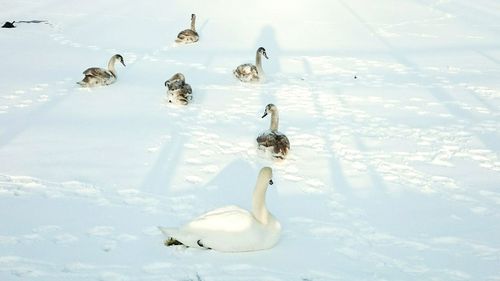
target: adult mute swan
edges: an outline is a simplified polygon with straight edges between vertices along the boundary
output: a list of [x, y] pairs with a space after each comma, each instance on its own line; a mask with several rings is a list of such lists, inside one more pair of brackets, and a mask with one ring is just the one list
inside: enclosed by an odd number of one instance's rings
[[263, 167], [259, 174], [253, 195], [253, 207], [251, 212], [236, 206], [230, 206], [219, 208], [204, 214], [179, 228], [171, 228], [159, 227], [167, 239], [164, 244], [168, 246], [175, 245], [184, 245], [188, 247], [208, 249], [224, 252], [238, 252], [262, 250], [273, 247], [279, 241], [281, 230], [281, 225], [266, 208], [265, 199], [266, 192], [269, 184], [273, 184], [272, 179], [272, 169], [268, 167]]
[[264, 73], [262, 66], [262, 62], [261, 57], [264, 56], [267, 60], [268, 58], [266, 51], [263, 47], [257, 48], [256, 57], [256, 61], [255, 65], [249, 64], [250, 63], [240, 65], [232, 72], [240, 81], [245, 82], [256, 82], [265, 80]]
[[259, 148], [272, 148], [272, 153], [274, 158], [283, 159], [286, 157], [290, 148], [290, 143], [287, 137], [282, 133], [278, 131], [279, 118], [278, 111], [277, 107], [273, 104], [268, 104], [266, 107], [262, 118], [266, 117], [270, 112], [271, 116], [271, 122], [269, 130], [266, 131], [259, 135], [256, 140], [258, 144]]
[[94, 67], [86, 69], [83, 73], [85, 76], [82, 81], [76, 83], [84, 87], [88, 87], [101, 86], [112, 84], [116, 81], [117, 77], [115, 66], [116, 61], [119, 61], [124, 67], [125, 65], [123, 58], [120, 54], [114, 54], [110, 59], [108, 63], [108, 69]]

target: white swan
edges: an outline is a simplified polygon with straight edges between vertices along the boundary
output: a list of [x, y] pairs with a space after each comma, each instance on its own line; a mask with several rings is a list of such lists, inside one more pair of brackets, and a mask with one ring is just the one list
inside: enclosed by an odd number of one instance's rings
[[262, 62], [261, 57], [264, 56], [267, 60], [268, 58], [266, 51], [263, 47], [259, 47], [256, 53], [256, 64], [254, 65], [248, 63], [240, 65], [232, 72], [240, 81], [247, 82], [253, 82], [262, 81], [265, 79], [264, 74], [262, 67]]
[[262, 117], [263, 119], [269, 112], [271, 115], [271, 120], [270, 129], [264, 132], [256, 138], [259, 148], [272, 148], [272, 153], [274, 158], [283, 159], [286, 157], [290, 148], [290, 143], [287, 137], [282, 133], [278, 131], [279, 118], [278, 111], [277, 107], [273, 104], [268, 104]]
[[196, 15], [192, 13], [191, 18], [191, 28], [189, 29], [184, 30], [179, 33], [175, 42], [182, 44], [187, 44], [196, 42], [199, 40], [199, 36], [195, 28]]
[[169, 103], [187, 105], [190, 100], [192, 100], [192, 89], [190, 85], [185, 82], [185, 76], [181, 73], [175, 73], [170, 79], [166, 80], [164, 84], [168, 88], [167, 93]]
[[268, 167], [263, 167], [259, 174], [253, 195], [253, 208], [251, 212], [236, 206], [229, 206], [217, 209], [207, 213], [199, 217], [179, 228], [169, 228], [159, 227], [167, 239], [164, 244], [168, 246], [175, 245], [184, 245], [188, 247], [211, 249], [223, 252], [237, 252], [261, 250], [273, 247], [279, 241], [281, 230], [281, 225], [266, 208], [265, 199], [268, 184], [272, 184], [272, 170]]
[[108, 69], [94, 67], [86, 69], [83, 73], [85, 76], [82, 81], [76, 83], [84, 87], [102, 86], [111, 84], [115, 82], [117, 78], [115, 67], [116, 60], [120, 61], [123, 66], [125, 66], [125, 64], [122, 56], [118, 54], [114, 54], [110, 59], [108, 63]]

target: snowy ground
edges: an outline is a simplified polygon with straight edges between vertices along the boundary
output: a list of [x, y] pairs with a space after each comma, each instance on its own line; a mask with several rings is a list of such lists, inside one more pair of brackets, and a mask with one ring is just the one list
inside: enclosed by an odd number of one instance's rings
[[[500, 280], [500, 4], [493, 0], [418, 0], [410, 1], [316, 0], [275, 3], [268, 1], [105, 1], [22, 0], [2, 2], [1, 20], [44, 20], [48, 23], [19, 23], [16, 29], [0, 29], [0, 280], [202, 280], [206, 281], [265, 280]], [[233, 203], [248, 208], [258, 169], [266, 165], [273, 166], [275, 186], [268, 193], [268, 206], [285, 228], [280, 243], [269, 251], [235, 254], [165, 247], [157, 225], [176, 226], [212, 208]], [[280, 130], [289, 136], [292, 148], [289, 159], [275, 164], [256, 151], [255, 137], [269, 126], [269, 120], [260, 118], [267, 103], [275, 103], [280, 108]], [[75, 82], [83, 78], [81, 72], [89, 66], [104, 66], [113, 53], [123, 54], [127, 67], [117, 66], [119, 81], [111, 86], [90, 90], [78, 88]], [[244, 85], [232, 78], [231, 70], [243, 62], [252, 62], [256, 48], [264, 45], [270, 58], [263, 63], [270, 81], [261, 85]], [[185, 108], [166, 104], [163, 82], [175, 72], [183, 72], [194, 89], [194, 102]], [[201, 40], [197, 45], [176, 47], [172, 45], [177, 32], [189, 26], [190, 13], [196, 12]]]

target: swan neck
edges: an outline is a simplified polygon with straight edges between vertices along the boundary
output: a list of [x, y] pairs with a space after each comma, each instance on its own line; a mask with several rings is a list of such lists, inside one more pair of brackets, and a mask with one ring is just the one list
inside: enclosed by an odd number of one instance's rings
[[271, 113], [271, 119], [270, 130], [272, 131], [276, 131], [278, 130], [279, 120], [279, 116], [277, 110], [272, 110]]
[[259, 178], [256, 185], [253, 195], [253, 214], [256, 219], [263, 224], [267, 224], [269, 220], [270, 215], [266, 207], [265, 201], [265, 197], [268, 185], [268, 183], [266, 180]]
[[109, 60], [108, 65], [108, 69], [116, 78], [116, 68], [115, 70], [116, 57], [114, 56]]
[[257, 51], [256, 56], [256, 67], [259, 75], [262, 75], [263, 74], [262, 63], [262, 58], [261, 54]]
[[195, 26], [196, 17], [194, 15], [191, 19], [191, 30], [196, 31]]

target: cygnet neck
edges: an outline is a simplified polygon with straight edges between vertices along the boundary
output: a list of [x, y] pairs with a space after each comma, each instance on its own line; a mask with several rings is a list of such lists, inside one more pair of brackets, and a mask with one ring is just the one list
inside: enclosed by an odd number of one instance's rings
[[276, 108], [272, 108], [270, 111], [271, 113], [271, 117], [270, 130], [274, 132], [278, 131], [279, 120], [279, 116], [278, 112]]
[[116, 56], [112, 56], [109, 61], [108, 64], [108, 69], [113, 75], [114, 76], [116, 77], [116, 70], [115, 68], [116, 58], [117, 60]]
[[193, 14], [191, 18], [191, 30], [196, 31], [195, 26], [196, 16]]
[[264, 72], [262, 66], [262, 56], [258, 49], [256, 53], [256, 65], [257, 71], [259, 76], [263, 76], [264, 74]]

